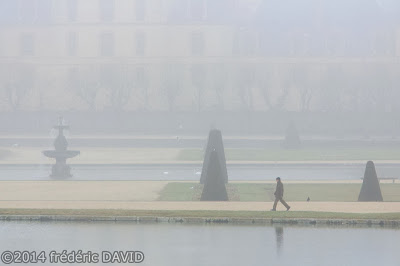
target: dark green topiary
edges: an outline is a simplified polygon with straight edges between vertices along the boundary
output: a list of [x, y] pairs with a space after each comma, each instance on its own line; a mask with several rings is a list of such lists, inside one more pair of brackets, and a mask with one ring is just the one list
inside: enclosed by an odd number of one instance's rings
[[203, 190], [201, 197], [201, 201], [228, 201], [228, 197], [222, 173], [222, 169], [220, 163], [218, 154], [215, 150], [210, 153], [210, 160], [208, 170], [207, 178], [206, 178]]
[[288, 127], [286, 131], [285, 139], [283, 143], [283, 147], [289, 149], [295, 149], [300, 148], [301, 144], [301, 140], [300, 139], [299, 134], [296, 127], [294, 122], [291, 122]]
[[210, 158], [211, 152], [215, 150], [217, 152], [220, 165], [221, 169], [221, 174], [224, 181], [224, 183], [228, 183], [228, 177], [226, 165], [226, 160], [225, 156], [223, 143], [221, 131], [219, 130], [214, 129], [209, 132], [209, 135], [206, 150], [204, 158], [203, 164], [200, 181], [201, 184], [204, 184], [208, 174], [208, 170], [210, 162]]
[[373, 161], [369, 161], [366, 166], [366, 168], [363, 182], [361, 190], [359, 196], [358, 201], [383, 201], [383, 199], [380, 187], [379, 181], [377, 177], [377, 175]]

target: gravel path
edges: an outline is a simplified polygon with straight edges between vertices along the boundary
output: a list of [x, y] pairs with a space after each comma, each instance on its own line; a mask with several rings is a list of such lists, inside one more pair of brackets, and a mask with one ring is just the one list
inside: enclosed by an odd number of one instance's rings
[[11, 201], [21, 201], [25, 202], [34, 201], [44, 201], [48, 202], [61, 201], [76, 201], [80, 202], [91, 201], [154, 201], [159, 197], [159, 193], [169, 181], [80, 181], [0, 181], [0, 202]]
[[[0, 184], [0, 208], [22, 208], [45, 209], [116, 209], [139, 210], [219, 210], [242, 211], [269, 211], [272, 206], [272, 202], [164, 202], [156, 201], [160, 192], [168, 182], [158, 181], [151, 182], [147, 181], [2, 181]], [[291, 211], [318, 211], [333, 212], [356, 213], [387, 213], [400, 212], [400, 202], [307, 202], [288, 202], [292, 207]], [[278, 203], [278, 210], [284, 210], [282, 205]]]

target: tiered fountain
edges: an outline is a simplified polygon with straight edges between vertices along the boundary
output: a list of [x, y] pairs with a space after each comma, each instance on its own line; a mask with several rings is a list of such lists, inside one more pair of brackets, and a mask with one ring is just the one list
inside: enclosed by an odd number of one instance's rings
[[80, 151], [67, 150], [68, 143], [64, 135], [64, 130], [70, 129], [68, 125], [64, 125], [62, 116], [61, 118], [60, 116], [58, 125], [53, 127], [54, 129], [58, 129], [59, 134], [58, 135], [54, 142], [55, 150], [47, 150], [42, 153], [47, 157], [56, 159], [56, 164], [52, 168], [52, 172], [50, 177], [57, 179], [64, 179], [72, 176], [70, 172], [70, 167], [66, 164], [66, 160], [74, 157], [80, 154]]

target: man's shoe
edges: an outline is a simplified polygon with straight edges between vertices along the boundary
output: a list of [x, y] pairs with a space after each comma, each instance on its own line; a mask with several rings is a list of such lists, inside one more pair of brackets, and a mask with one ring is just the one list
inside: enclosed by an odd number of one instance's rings
[[270, 211], [277, 211], [275, 209], [271, 209]]
[[289, 211], [291, 207], [289, 206], [287, 209], [287, 211]]

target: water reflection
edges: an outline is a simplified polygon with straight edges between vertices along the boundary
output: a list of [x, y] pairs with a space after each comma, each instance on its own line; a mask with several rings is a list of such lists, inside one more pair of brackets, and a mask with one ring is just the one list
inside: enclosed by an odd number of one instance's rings
[[214, 265], [218, 266], [247, 265], [308, 265], [323, 266], [351, 265], [374, 266], [378, 265], [393, 266], [399, 266], [400, 256], [398, 249], [400, 245], [400, 230], [375, 228], [327, 227], [296, 227], [283, 225], [271, 226], [196, 225], [182, 224], [143, 224], [115, 222], [94, 223], [86, 222], [79, 223], [55, 222], [0, 222], [0, 252], [7, 250], [61, 251], [65, 250], [70, 251], [79, 250], [95, 252], [137, 250], [142, 251], [145, 255], [145, 261], [139, 265], [153, 265], [174, 266], [178, 265], [195, 266]]
[[278, 257], [280, 256], [284, 241], [284, 230], [282, 226], [275, 226], [276, 243], [277, 249], [277, 253]]

